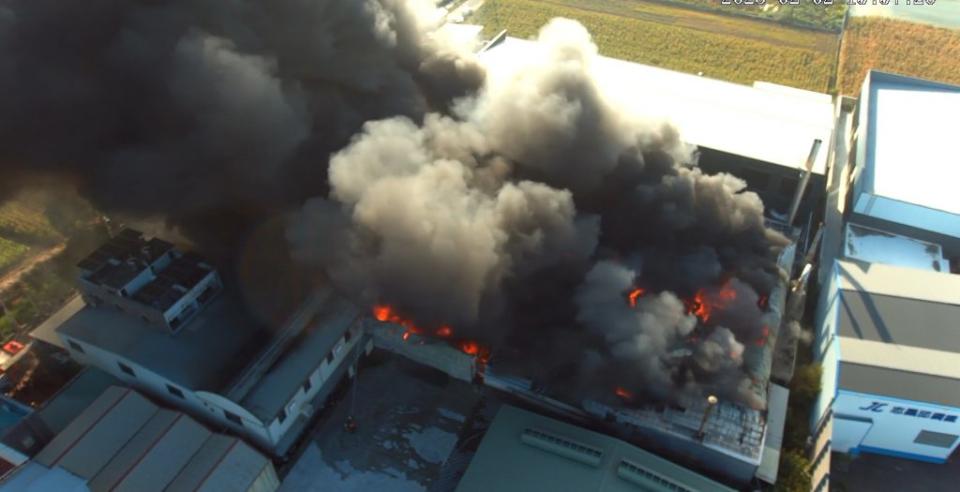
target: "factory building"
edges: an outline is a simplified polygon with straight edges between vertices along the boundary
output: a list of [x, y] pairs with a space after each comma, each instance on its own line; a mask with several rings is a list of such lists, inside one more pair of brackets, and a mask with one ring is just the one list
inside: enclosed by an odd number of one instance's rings
[[146, 322], [162, 326], [175, 333], [216, 296], [222, 287], [219, 277], [214, 269], [197, 255], [180, 253], [170, 243], [157, 238], [145, 240], [140, 232], [129, 229], [124, 229], [88, 256], [77, 265], [81, 272], [78, 285], [86, 304], [93, 306], [107, 305], [141, 318]]
[[[812, 416], [814, 479], [821, 489], [829, 484], [829, 451], [854, 454], [869, 452], [943, 464], [955, 452], [960, 436], [960, 337], [956, 321], [960, 315], [960, 278], [957, 274], [960, 210], [954, 187], [960, 170], [944, 164], [953, 153], [948, 133], [960, 105], [960, 88], [873, 71], [868, 74], [849, 128], [849, 154], [844, 169], [838, 169], [841, 223], [825, 231], [820, 295], [815, 322], [814, 358], [823, 364], [822, 391]], [[906, 135], [901, 129], [909, 126], [922, 129]]]
[[61, 491], [141, 491], [145, 490], [198, 491], [245, 491], [270, 492], [279, 488], [279, 480], [272, 463], [268, 458], [236, 437], [215, 433], [183, 413], [158, 406], [134, 390], [112, 386], [106, 390], [59, 433], [31, 460], [21, 465], [0, 481], [0, 491], [30, 492]]
[[[607, 57], [598, 56], [590, 68], [595, 72], [603, 93], [621, 105], [633, 108], [635, 113], [672, 123], [678, 129], [683, 140], [699, 149], [698, 165], [708, 173], [726, 172], [742, 178], [763, 200], [769, 217], [785, 219], [789, 213], [797, 188], [806, 173], [810, 175], [793, 225], [806, 225], [823, 195], [826, 171], [830, 158], [828, 144], [832, 139], [836, 116], [833, 98], [828, 95], [760, 81], [745, 85], [710, 78], [710, 74], [694, 75]], [[486, 46], [479, 56], [493, 81], [511, 76], [517, 69], [542, 59], [537, 42], [501, 35]], [[824, 144], [806, 168], [815, 139]]]
[[870, 71], [864, 81], [856, 110], [853, 114], [849, 178], [851, 182], [849, 220], [873, 228], [923, 240], [941, 245], [957, 268], [956, 258], [960, 258], [960, 202], [956, 194], [956, 184], [960, 179], [960, 170], [949, 163], [955, 154], [956, 116], [960, 110], [960, 87], [874, 71]]
[[456, 488], [457, 492], [503, 491], [568, 490], [607, 492], [623, 492], [655, 490], [667, 490], [697, 492], [733, 492], [729, 488], [620, 440], [511, 406], [503, 405], [484, 436], [464, 475]]
[[[240, 295], [221, 283], [215, 272], [193, 254], [184, 254], [153, 240], [143, 241], [139, 233], [125, 232], [81, 262], [83, 298], [75, 298], [51, 318], [59, 323], [48, 323], [46, 333], [34, 331], [33, 336], [65, 348], [76, 361], [101, 369], [149, 395], [162, 400], [206, 422], [238, 433], [277, 457], [285, 454], [299, 437], [313, 415], [344, 375], [352, 372], [361, 353], [373, 348], [361, 325], [361, 311], [328, 288], [312, 292], [280, 326], [269, 330], [248, 312]], [[111, 271], [123, 266], [122, 280], [90, 291], [91, 279], [114, 278], [98, 274], [104, 267]], [[166, 274], [183, 259], [189, 259], [186, 279], [201, 281], [181, 283], [181, 277]], [[131, 241], [141, 244], [161, 244], [140, 256], [144, 248], [118, 247], [118, 243]], [[143, 314], [158, 305], [141, 299], [162, 299], [152, 318]], [[144, 289], [158, 289], [146, 295]], [[144, 271], [131, 273], [137, 267]]]

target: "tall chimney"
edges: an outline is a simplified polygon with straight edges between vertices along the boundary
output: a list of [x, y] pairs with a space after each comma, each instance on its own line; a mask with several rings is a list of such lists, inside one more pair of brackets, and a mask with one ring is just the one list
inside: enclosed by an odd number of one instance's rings
[[815, 139], [812, 144], [811, 149], [805, 164], [802, 177], [798, 185], [789, 210], [787, 224], [792, 226], [802, 198], [812, 173], [812, 169], [820, 148], [822, 141], [819, 139]]
[[707, 397], [707, 406], [704, 412], [702, 420], [699, 429], [697, 433], [697, 439], [702, 441], [705, 436], [705, 429], [710, 416], [713, 410], [718, 402], [718, 398], [712, 394]]

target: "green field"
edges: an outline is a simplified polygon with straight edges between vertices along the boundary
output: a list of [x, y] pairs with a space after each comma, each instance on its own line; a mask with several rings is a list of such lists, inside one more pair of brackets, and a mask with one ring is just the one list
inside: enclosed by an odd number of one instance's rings
[[762, 5], [737, 5], [735, 0], [729, 0], [729, 4], [725, 4], [720, 0], [661, 0], [670, 3], [683, 4], [697, 8], [720, 12], [730, 15], [737, 15], [768, 20], [792, 26], [797, 26], [833, 32], [840, 32], [842, 28], [843, 18], [847, 8], [846, 0], [835, 0], [832, 5], [823, 5], [823, 2], [817, 3], [812, 0], [800, 0], [799, 5], [791, 5], [781, 6], [777, 0], [768, 0]]
[[852, 17], [845, 30], [839, 63], [839, 86], [842, 94], [856, 96], [869, 68], [960, 85], [960, 31], [904, 21], [874, 17]]
[[49, 220], [45, 208], [29, 201], [21, 199], [12, 199], [0, 205], [0, 236], [9, 240], [29, 244], [52, 244], [62, 240], [62, 236]]
[[830, 89], [834, 71], [837, 36], [833, 34], [789, 27], [770, 22], [634, 0], [488, 0], [469, 21], [483, 26], [488, 37], [505, 28], [511, 36], [526, 38], [534, 36], [543, 25], [553, 17], [565, 17], [579, 20], [590, 31], [602, 54], [613, 57], [690, 73], [701, 72], [708, 77], [748, 84], [760, 80], [816, 91], [826, 91]]
[[26, 255], [29, 250], [28, 246], [12, 241], [0, 237], [0, 274], [3, 274], [16, 265]]

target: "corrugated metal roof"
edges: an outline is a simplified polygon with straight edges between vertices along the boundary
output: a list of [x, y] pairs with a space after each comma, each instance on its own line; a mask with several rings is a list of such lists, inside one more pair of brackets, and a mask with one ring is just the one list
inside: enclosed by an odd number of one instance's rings
[[209, 488], [213, 490], [247, 490], [265, 467], [272, 466], [268, 459], [235, 437], [215, 434], [185, 414], [159, 407], [138, 393], [126, 388], [110, 387], [37, 455], [34, 462], [55, 472], [66, 471], [87, 482], [89, 489], [95, 491], [105, 490], [128, 491], [161, 490], [169, 486], [171, 490]]
[[[604, 94], [620, 105], [637, 109], [636, 113], [669, 120], [678, 127], [684, 140], [689, 143], [796, 169], [804, 166], [814, 138], [829, 143], [834, 123], [832, 99], [829, 95], [787, 88], [776, 89], [774, 84], [764, 83], [751, 86], [722, 81], [703, 76], [692, 75], [607, 57], [598, 56], [592, 66]], [[495, 84], [499, 78], [510, 84], [510, 77], [517, 69], [543, 59], [542, 49], [533, 41], [509, 37], [479, 55]], [[814, 173], [824, 175], [828, 151], [821, 151], [814, 164]], [[759, 139], [753, 131], [744, 129], [777, 128], [776, 132], [767, 132]]]
[[[505, 405], [500, 409], [457, 488], [458, 492], [487, 492], [493, 490], [500, 492], [525, 492], [543, 490], [565, 490], [611, 492], [636, 492], [646, 490], [675, 490], [663, 483], [669, 483], [684, 487], [678, 490], [703, 491], [733, 491], [727, 487], [620, 440], [510, 406]], [[546, 436], [541, 444], [532, 445], [520, 440], [523, 433], [531, 429]], [[576, 459], [577, 453], [585, 453], [595, 457], [597, 450], [601, 454], [598, 459]]]
[[[193, 455], [211, 435], [210, 431], [193, 420], [180, 414], [157, 440], [153, 442], [149, 449], [141, 454], [112, 490], [118, 491], [138, 492], [148, 490], [160, 490], [173, 481], [182, 468], [191, 460]], [[245, 487], [233, 490], [244, 490]]]
[[145, 453], [149, 451], [153, 443], [160, 439], [182, 414], [168, 410], [161, 409], [155, 413], [137, 432], [90, 481], [90, 488], [97, 490], [108, 490], [115, 486]]

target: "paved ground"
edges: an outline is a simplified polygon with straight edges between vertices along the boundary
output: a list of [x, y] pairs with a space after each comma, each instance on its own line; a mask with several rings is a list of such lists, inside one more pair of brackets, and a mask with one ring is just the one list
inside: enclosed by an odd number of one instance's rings
[[921, 491], [926, 492], [955, 491], [960, 490], [960, 458], [955, 454], [947, 464], [933, 464], [870, 454], [863, 454], [850, 460], [846, 455], [833, 454], [832, 458], [831, 477], [831, 490], [837, 492], [852, 492]]
[[[361, 369], [357, 382], [312, 431], [311, 441], [283, 481], [280, 491], [418, 491], [427, 490], [440, 473], [441, 466], [455, 446], [459, 431], [480, 396], [476, 389], [466, 383], [450, 379], [435, 370], [421, 368], [397, 356], [385, 356], [380, 364]], [[348, 433], [342, 428], [352, 408], [358, 427], [355, 433]]]

